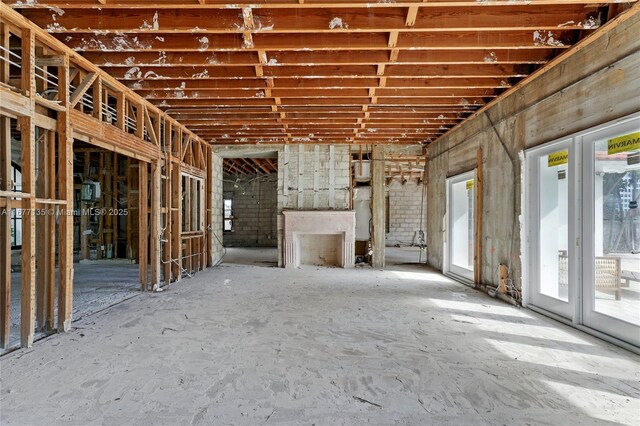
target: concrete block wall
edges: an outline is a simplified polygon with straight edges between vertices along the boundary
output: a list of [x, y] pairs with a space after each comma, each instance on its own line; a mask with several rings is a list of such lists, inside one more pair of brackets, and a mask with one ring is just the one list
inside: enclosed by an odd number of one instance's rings
[[[278, 153], [278, 212], [281, 213], [283, 209], [329, 209], [344, 210], [349, 209], [350, 183], [350, 169], [349, 146], [345, 145], [285, 145]], [[278, 214], [278, 252], [279, 266], [282, 266], [282, 247], [283, 219], [281, 214]]]
[[[222, 206], [223, 190], [222, 185], [213, 184], [212, 191], [213, 200], [212, 204], [213, 208], [213, 229], [214, 237], [212, 243], [213, 263], [214, 265], [218, 263], [222, 257], [224, 249], [222, 244], [223, 234], [223, 217]], [[223, 158], [213, 152], [213, 158], [212, 162], [214, 183], [223, 181]]]
[[542, 73], [486, 110], [476, 115], [429, 147], [429, 152], [426, 220], [427, 228], [428, 263], [439, 269], [443, 268], [443, 245], [445, 233], [446, 194], [446, 178], [475, 169], [477, 148], [483, 147], [484, 191], [481, 262], [482, 272], [482, 284], [498, 285], [497, 267], [502, 263], [511, 267], [510, 275], [516, 288], [521, 289], [523, 265], [521, 257], [522, 183], [523, 151], [640, 111], [640, 36], [640, 13], [627, 18], [613, 20], [610, 31], [602, 29], [570, 54], [559, 64]]
[[[424, 229], [424, 223], [421, 223], [422, 184], [418, 185], [415, 180], [411, 180], [402, 185], [398, 180], [394, 179], [387, 186], [388, 191], [389, 213], [389, 227], [386, 237], [386, 246], [392, 246], [399, 245], [403, 246], [415, 244], [419, 244], [418, 230]], [[422, 210], [422, 215], [426, 209], [426, 205]]]
[[277, 220], [278, 210], [277, 206], [278, 182], [278, 174], [274, 173], [270, 175], [249, 175], [234, 177], [226, 176], [223, 185], [223, 193], [233, 193], [233, 214], [234, 218], [233, 227], [233, 232], [224, 234], [224, 245], [228, 247], [277, 247]]
[[[278, 185], [281, 197], [280, 201], [283, 209], [334, 209], [341, 210], [349, 208], [349, 188], [350, 184], [349, 155], [349, 146], [309, 145], [289, 145], [279, 152], [279, 164], [281, 164]], [[331, 165], [333, 161], [333, 173]], [[333, 197], [329, 196], [333, 192]]]

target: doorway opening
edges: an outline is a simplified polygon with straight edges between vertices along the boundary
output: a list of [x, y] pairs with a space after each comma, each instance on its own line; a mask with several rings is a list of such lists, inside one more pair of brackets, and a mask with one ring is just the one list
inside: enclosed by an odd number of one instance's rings
[[445, 244], [446, 265], [445, 272], [465, 282], [474, 282], [474, 253], [475, 193], [475, 170], [447, 179], [447, 220]]
[[224, 158], [223, 163], [223, 244], [226, 250], [224, 263], [276, 267], [278, 262], [277, 246], [278, 242], [277, 215], [278, 189], [278, 165], [277, 152], [256, 157]]

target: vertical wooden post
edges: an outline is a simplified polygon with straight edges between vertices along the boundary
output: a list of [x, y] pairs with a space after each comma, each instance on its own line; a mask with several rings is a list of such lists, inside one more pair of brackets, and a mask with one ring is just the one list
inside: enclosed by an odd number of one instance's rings
[[182, 182], [180, 168], [180, 163], [174, 163], [172, 169], [172, 184], [171, 207], [172, 219], [170, 235], [171, 239], [171, 256], [174, 262], [172, 265], [174, 281], [180, 281], [182, 274], [182, 240], [181, 236], [182, 228], [182, 216], [181, 212], [182, 200]]
[[161, 260], [160, 256], [161, 220], [161, 163], [159, 159], [151, 164], [151, 204], [150, 237], [149, 239], [150, 245], [151, 281], [152, 289], [157, 289], [160, 282]]
[[372, 145], [371, 163], [372, 177], [371, 183], [372, 189], [372, 247], [373, 251], [372, 260], [372, 266], [376, 268], [383, 268], [385, 265], [385, 215], [386, 211], [385, 206], [385, 176], [384, 145]]
[[[112, 176], [113, 206], [117, 208], [119, 213], [120, 209], [119, 194], [119, 158], [117, 153], [113, 153], [113, 157], [112, 168], [113, 171]], [[113, 251], [112, 251], [114, 259], [119, 257], [118, 242], [119, 244], [119, 214], [116, 214], [112, 222], [112, 236]]]
[[113, 174], [116, 173], [113, 164], [114, 153], [109, 153], [104, 154], [104, 185], [103, 190], [106, 194], [103, 198], [103, 206], [107, 211], [106, 217], [104, 217], [103, 238], [105, 249], [105, 258], [113, 258], [113, 242], [115, 236], [113, 230], [114, 215], [112, 215], [113, 210], [118, 208], [113, 189]]
[[480, 146], [477, 151], [477, 161], [475, 185], [475, 210], [474, 214], [475, 218], [474, 229], [475, 233], [474, 238], [475, 245], [474, 256], [474, 281], [476, 285], [482, 284], [482, 233], [483, 211], [483, 150]]
[[[103, 248], [105, 243], [104, 238], [104, 233], [105, 215], [101, 214], [98, 217], [98, 228], [97, 253], [97, 259], [102, 259], [104, 255], [104, 251]], [[104, 159], [105, 155], [102, 151], [99, 154], [99, 162], [98, 177], [100, 188], [101, 188], [99, 202], [99, 207], [104, 208], [105, 206], [105, 202], [104, 187], [105, 189], [104, 180], [104, 176], [103, 172], [104, 168]]]
[[93, 84], [93, 116], [101, 121], [103, 120], [102, 115], [103, 91], [102, 82], [102, 78], [98, 75], [95, 80]]
[[[11, 208], [8, 204], [7, 207], [0, 208], [0, 348], [4, 349], [9, 346], [10, 332], [11, 273]], [[12, 190], [11, 185], [11, 122], [8, 117], [0, 116], [0, 190], [8, 191]], [[8, 49], [10, 37], [9, 29], [7, 25], [0, 23], [0, 45]], [[6, 61], [0, 61], [0, 81], [8, 83], [10, 76], [10, 64]], [[8, 52], [1, 51], [1, 55], [7, 58]], [[7, 204], [11, 203], [8, 197]]]
[[[80, 220], [80, 229], [81, 249], [81, 253], [82, 259], [90, 259], [89, 242], [89, 235], [86, 231], [88, 230], [89, 226], [89, 216], [85, 212], [87, 205], [87, 203], [81, 199], [80, 204], [80, 209], [81, 213]], [[84, 157], [83, 172], [83, 180], [89, 180], [90, 158], [91, 154], [88, 150], [83, 153]]]
[[[44, 327], [46, 331], [54, 330], [55, 288], [56, 245], [56, 217], [53, 210], [47, 213], [46, 218], [45, 230], [46, 234], [45, 239], [45, 245], [47, 248], [45, 293], [43, 297], [45, 300]], [[47, 157], [47, 174], [45, 178], [46, 182], [46, 197], [50, 199], [56, 198], [56, 180], [57, 171], [55, 165], [56, 139], [55, 132], [49, 130], [48, 134]]]
[[[36, 279], [35, 272], [35, 197], [36, 193], [35, 170], [35, 125], [33, 116], [19, 117], [21, 137], [22, 165], [22, 191], [29, 194], [29, 198], [24, 198], [22, 202], [23, 213], [22, 218], [22, 254], [21, 319], [21, 347], [32, 347], [35, 325], [35, 283]], [[31, 111], [35, 111], [35, 33], [31, 30], [27, 29], [22, 31], [22, 48], [21, 81], [23, 89], [30, 99]]]
[[[10, 328], [11, 274], [11, 207], [9, 206], [0, 209], [0, 348], [6, 348], [9, 346]], [[12, 189], [10, 184], [11, 180], [11, 138], [10, 119], [6, 117], [0, 117], [0, 190], [9, 191]], [[11, 200], [7, 198], [8, 203]]]
[[125, 96], [123, 92], [118, 92], [116, 95], [117, 104], [116, 105], [117, 115], [116, 120], [116, 124], [119, 129], [124, 131], [126, 127], [126, 100]]
[[213, 159], [213, 151], [210, 146], [206, 148], [206, 169], [207, 173], [205, 189], [206, 195], [205, 194], [206, 202], [206, 222], [207, 248], [206, 252], [207, 254], [206, 263], [207, 267], [213, 266], [214, 262], [215, 245], [214, 226], [214, 201], [213, 203], [214, 186], [218, 182], [214, 182]]
[[138, 169], [139, 171], [139, 195], [138, 218], [138, 250], [139, 268], [141, 288], [143, 291], [147, 289], [148, 281], [148, 233], [148, 164], [140, 160]]
[[165, 158], [164, 161], [164, 182], [165, 188], [164, 205], [165, 213], [163, 242], [162, 249], [163, 271], [163, 277], [165, 284], [171, 283], [171, 225], [172, 221], [171, 186], [172, 180], [171, 151], [173, 136], [173, 131], [171, 122], [167, 121], [165, 127], [165, 137], [163, 149]]
[[145, 131], [144, 124], [144, 115], [145, 113], [144, 108], [142, 104], [137, 104], [135, 109], [136, 113], [136, 136], [141, 139], [144, 139], [144, 129]]
[[[40, 214], [35, 218], [36, 236], [36, 243], [38, 248], [35, 253], [36, 259], [36, 329], [44, 329], [46, 310], [46, 290], [47, 292], [46, 278], [48, 253], [52, 245], [46, 243], [47, 234], [46, 227], [47, 219], [45, 215]], [[36, 173], [36, 196], [39, 198], [47, 198], [46, 184], [46, 180], [48, 176], [48, 160], [47, 156], [48, 130], [37, 139], [35, 148], [37, 151], [38, 161]], [[38, 205], [38, 208], [47, 209], [48, 205]]]
[[[66, 204], [62, 206], [59, 221], [59, 245], [60, 249], [59, 260], [58, 309], [58, 332], [64, 332], [70, 330], [72, 318], [73, 292], [73, 220], [74, 198], [73, 169], [73, 141], [71, 132], [69, 112], [58, 112], [58, 156], [59, 160], [58, 181], [58, 198], [65, 200]], [[60, 87], [69, 87], [69, 56], [65, 55], [63, 67], [59, 67], [59, 81]], [[69, 93], [65, 90], [58, 95], [63, 106], [69, 106]]]

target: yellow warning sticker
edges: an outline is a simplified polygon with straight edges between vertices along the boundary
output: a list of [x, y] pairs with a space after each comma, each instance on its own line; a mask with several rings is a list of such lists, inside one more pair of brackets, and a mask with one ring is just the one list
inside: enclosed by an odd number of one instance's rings
[[637, 133], [633, 133], [621, 136], [608, 140], [608, 155], [630, 151], [636, 150], [640, 150], [640, 132], [635, 132]]
[[568, 163], [568, 161], [569, 155], [568, 150], [563, 150], [561, 151], [555, 152], [548, 155], [548, 167], [552, 167]]
[[474, 180], [469, 180], [467, 181], [466, 182], [466, 189], [468, 190], [472, 190], [474, 187]]

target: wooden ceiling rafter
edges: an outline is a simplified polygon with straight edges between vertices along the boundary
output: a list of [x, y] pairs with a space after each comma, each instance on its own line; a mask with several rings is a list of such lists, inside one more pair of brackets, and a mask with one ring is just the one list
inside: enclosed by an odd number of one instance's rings
[[[219, 0], [157, 1], [152, 3], [135, 0], [51, 0], [44, 4], [8, 1], [22, 10], [26, 16], [212, 144], [286, 143], [429, 144], [536, 71], [600, 25], [636, 2], [568, 0], [428, 0], [389, 1], [351, 0], [276, 0], [260, 3], [231, 3]], [[250, 163], [259, 168], [268, 167], [267, 160]], [[248, 162], [238, 161], [235, 167], [250, 167]]]

